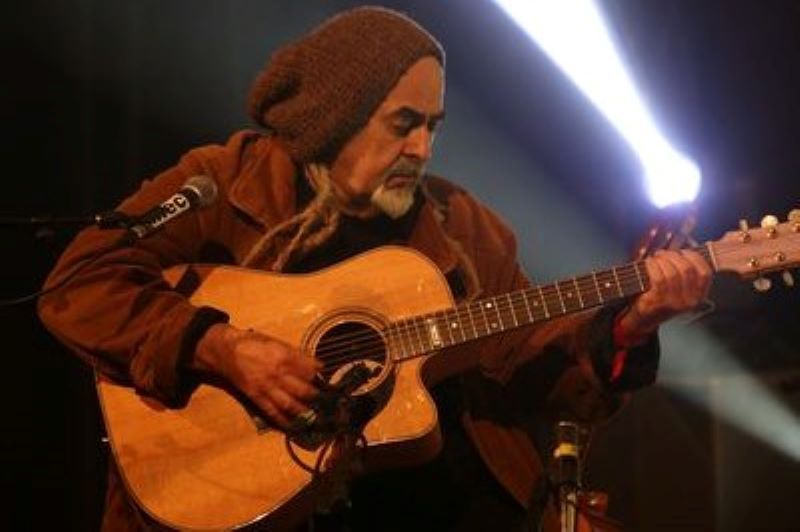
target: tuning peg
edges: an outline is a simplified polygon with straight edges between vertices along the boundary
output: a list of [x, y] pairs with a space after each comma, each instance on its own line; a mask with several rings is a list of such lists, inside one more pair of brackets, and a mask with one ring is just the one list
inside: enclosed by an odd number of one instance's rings
[[740, 219], [739, 222], [740, 233], [739, 237], [741, 241], [746, 243], [750, 241], [751, 237], [749, 233], [749, 227], [748, 223], [746, 219]]
[[777, 229], [776, 229], [779, 224], [777, 217], [773, 215], [767, 215], [762, 218], [761, 223], [762, 228], [766, 229], [766, 234], [768, 238], [773, 238], [773, 239], [777, 237]]
[[753, 281], [753, 285], [756, 291], [760, 292], [764, 292], [768, 291], [771, 287], [772, 283], [768, 278], [763, 277], [759, 277]]
[[794, 209], [789, 212], [788, 218], [791, 223], [792, 221], [792, 231], [798, 233], [796, 232], [800, 232], [800, 209]]
[[794, 278], [789, 270], [785, 270], [782, 274], [782, 277], [783, 281], [787, 287], [793, 287], [795, 284]]
[[773, 215], [767, 215], [762, 218], [760, 226], [763, 228], [767, 228], [777, 226], [779, 222], [777, 217]]

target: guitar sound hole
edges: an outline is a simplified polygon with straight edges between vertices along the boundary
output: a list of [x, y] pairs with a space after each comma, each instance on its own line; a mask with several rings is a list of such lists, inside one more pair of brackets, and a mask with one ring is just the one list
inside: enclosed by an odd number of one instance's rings
[[363, 362], [373, 375], [379, 375], [386, 362], [386, 350], [384, 340], [376, 330], [366, 324], [358, 322], [345, 322], [332, 327], [323, 334], [316, 347], [316, 356], [324, 365], [321, 374], [327, 382], [336, 383], [354, 363]]

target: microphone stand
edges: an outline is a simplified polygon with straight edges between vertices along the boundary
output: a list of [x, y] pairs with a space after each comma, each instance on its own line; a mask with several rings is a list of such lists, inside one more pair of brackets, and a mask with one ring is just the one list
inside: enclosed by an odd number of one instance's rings
[[553, 456], [557, 464], [556, 472], [557, 480], [560, 523], [560, 532], [578, 532], [578, 507], [579, 497], [582, 487], [582, 478], [581, 480], [583, 443], [587, 429], [577, 422], [569, 421], [559, 421], [556, 426], [556, 441]]

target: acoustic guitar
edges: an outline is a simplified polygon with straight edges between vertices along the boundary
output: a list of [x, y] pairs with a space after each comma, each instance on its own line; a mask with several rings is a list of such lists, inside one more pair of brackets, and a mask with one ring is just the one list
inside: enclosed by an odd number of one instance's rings
[[[179, 287], [191, 285], [190, 301], [226, 310], [237, 327], [260, 330], [320, 359], [324, 364], [321, 377], [333, 386], [350, 383], [362, 417], [366, 462], [377, 467], [399, 466], [427, 461], [437, 453], [441, 441], [435, 406], [426, 389], [443, 376], [432, 369], [440, 351], [459, 353], [449, 348], [510, 330], [533, 325], [640, 294], [648, 289], [648, 278], [643, 260], [605, 270], [455, 306], [444, 277], [427, 258], [405, 247], [389, 247], [376, 249], [319, 272], [303, 275], [282, 275], [228, 266], [196, 265], [169, 269], [164, 276]], [[325, 428], [288, 435], [268, 424], [240, 397], [219, 385], [201, 384], [183, 408], [170, 409], [98, 374], [98, 393], [113, 453], [129, 494], [152, 519], [169, 528], [202, 530], [233, 529], [255, 524], [281, 528], [306, 516], [314, 509], [314, 475], [310, 470], [322, 452]], [[729, 232], [723, 238], [696, 248], [717, 272], [729, 271], [747, 278], [761, 278], [765, 273], [792, 269], [800, 263], [800, 214], [796, 210], [788, 222]]]

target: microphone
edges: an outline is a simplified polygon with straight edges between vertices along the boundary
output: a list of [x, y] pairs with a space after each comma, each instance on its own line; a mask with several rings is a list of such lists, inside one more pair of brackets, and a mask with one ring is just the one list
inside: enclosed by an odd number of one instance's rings
[[217, 200], [217, 185], [213, 179], [205, 175], [197, 175], [189, 178], [180, 190], [165, 201], [141, 215], [132, 219], [127, 225], [128, 230], [124, 238], [131, 243], [146, 237], [157, 231], [170, 221], [192, 210], [209, 206]]

